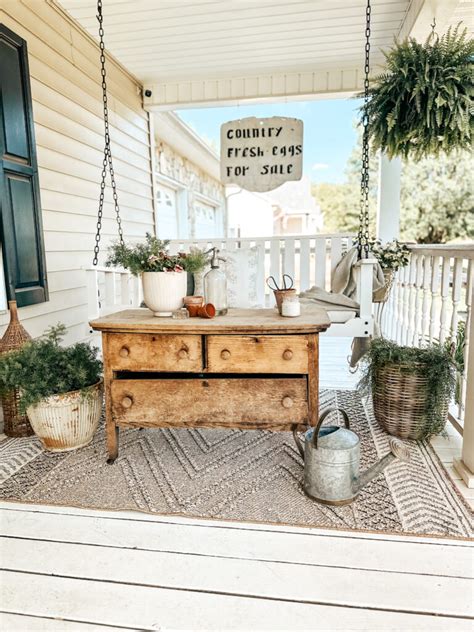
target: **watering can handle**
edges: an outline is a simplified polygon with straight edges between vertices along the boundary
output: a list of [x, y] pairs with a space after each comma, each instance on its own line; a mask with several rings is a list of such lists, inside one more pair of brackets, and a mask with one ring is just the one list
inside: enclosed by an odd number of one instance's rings
[[[317, 448], [317, 439], [319, 432], [322, 423], [329, 414], [336, 411], [341, 413], [343, 417], [345, 426], [349, 430], [349, 419], [347, 413], [343, 409], [337, 408], [327, 408], [321, 415], [318, 421], [318, 423], [313, 433], [313, 443], [315, 448]], [[304, 458], [304, 448], [295, 428], [294, 427], [293, 434], [294, 440], [302, 458]]]
[[330, 413], [338, 411], [343, 416], [345, 426], [348, 430], [350, 428], [349, 419], [347, 413], [343, 409], [334, 407], [335, 408], [328, 408], [320, 415], [317, 426], [314, 430], [313, 435], [313, 444], [315, 449], [317, 449], [318, 437], [320, 428], [323, 422]]

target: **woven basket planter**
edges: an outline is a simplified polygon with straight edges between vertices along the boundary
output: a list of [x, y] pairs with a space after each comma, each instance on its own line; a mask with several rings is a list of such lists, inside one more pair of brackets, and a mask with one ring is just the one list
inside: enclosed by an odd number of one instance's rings
[[[372, 390], [374, 413], [379, 424], [391, 435], [405, 439], [418, 440], [426, 435], [426, 428], [430, 421], [426, 419], [426, 412], [429, 395], [426, 391], [427, 379], [423, 372], [424, 365], [420, 364], [415, 366], [394, 364], [386, 366], [378, 371]], [[447, 399], [442, 408], [442, 413], [445, 421], [448, 413], [449, 402]], [[438, 428], [440, 433], [442, 428]]]
[[[25, 413], [21, 414], [19, 406], [20, 396], [18, 388], [1, 395], [1, 403], [3, 411], [4, 431], [7, 436], [12, 437], [21, 437], [33, 435], [34, 432]], [[19, 349], [32, 338], [21, 324], [18, 318], [17, 306], [16, 301], [8, 301], [10, 313], [10, 322], [3, 337], [0, 341], [0, 354], [8, 353]]]
[[385, 285], [377, 290], [373, 292], [373, 303], [382, 303], [388, 300], [393, 283], [395, 276], [395, 272], [392, 270], [384, 270], [383, 273], [385, 281]]
[[45, 449], [52, 452], [65, 452], [88, 445], [91, 441], [99, 423], [102, 408], [103, 390], [103, 380], [81, 391], [73, 391], [68, 393], [53, 395], [28, 408], [27, 413], [35, 433], [41, 441]]

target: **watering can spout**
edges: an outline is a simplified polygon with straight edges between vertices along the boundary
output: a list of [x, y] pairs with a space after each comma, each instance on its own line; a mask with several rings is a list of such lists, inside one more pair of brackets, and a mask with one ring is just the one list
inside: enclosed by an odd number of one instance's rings
[[355, 483], [356, 488], [353, 492], [357, 493], [366, 485], [377, 476], [392, 462], [397, 458], [405, 462], [409, 462], [410, 456], [407, 446], [402, 442], [392, 437], [389, 440], [389, 442], [391, 451], [376, 463], [362, 473], [359, 478]]

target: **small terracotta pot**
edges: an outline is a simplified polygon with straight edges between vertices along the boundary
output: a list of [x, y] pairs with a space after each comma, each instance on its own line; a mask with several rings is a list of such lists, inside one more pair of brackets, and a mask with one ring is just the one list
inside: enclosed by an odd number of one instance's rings
[[204, 304], [204, 300], [203, 296], [186, 296], [183, 301], [185, 307], [188, 311], [190, 317], [197, 317], [200, 307]]
[[296, 289], [292, 288], [294, 289], [280, 290], [273, 290], [278, 310], [280, 315], [282, 314], [282, 305], [283, 299], [287, 296], [294, 296], [296, 293]]
[[209, 319], [213, 318], [216, 314], [216, 309], [214, 305], [210, 303], [209, 303], [202, 305], [199, 309], [198, 314], [201, 318], [205, 318]]

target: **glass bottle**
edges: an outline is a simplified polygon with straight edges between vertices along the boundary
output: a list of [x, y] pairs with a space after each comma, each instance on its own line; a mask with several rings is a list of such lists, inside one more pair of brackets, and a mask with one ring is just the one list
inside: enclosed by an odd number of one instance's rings
[[227, 281], [225, 273], [220, 267], [219, 262], [221, 261], [225, 262], [225, 260], [219, 256], [219, 250], [216, 248], [212, 248], [213, 254], [211, 260], [211, 268], [204, 277], [203, 283], [204, 289], [205, 302], [213, 304], [216, 309], [216, 315], [222, 315], [226, 314], [228, 310], [227, 305]]

